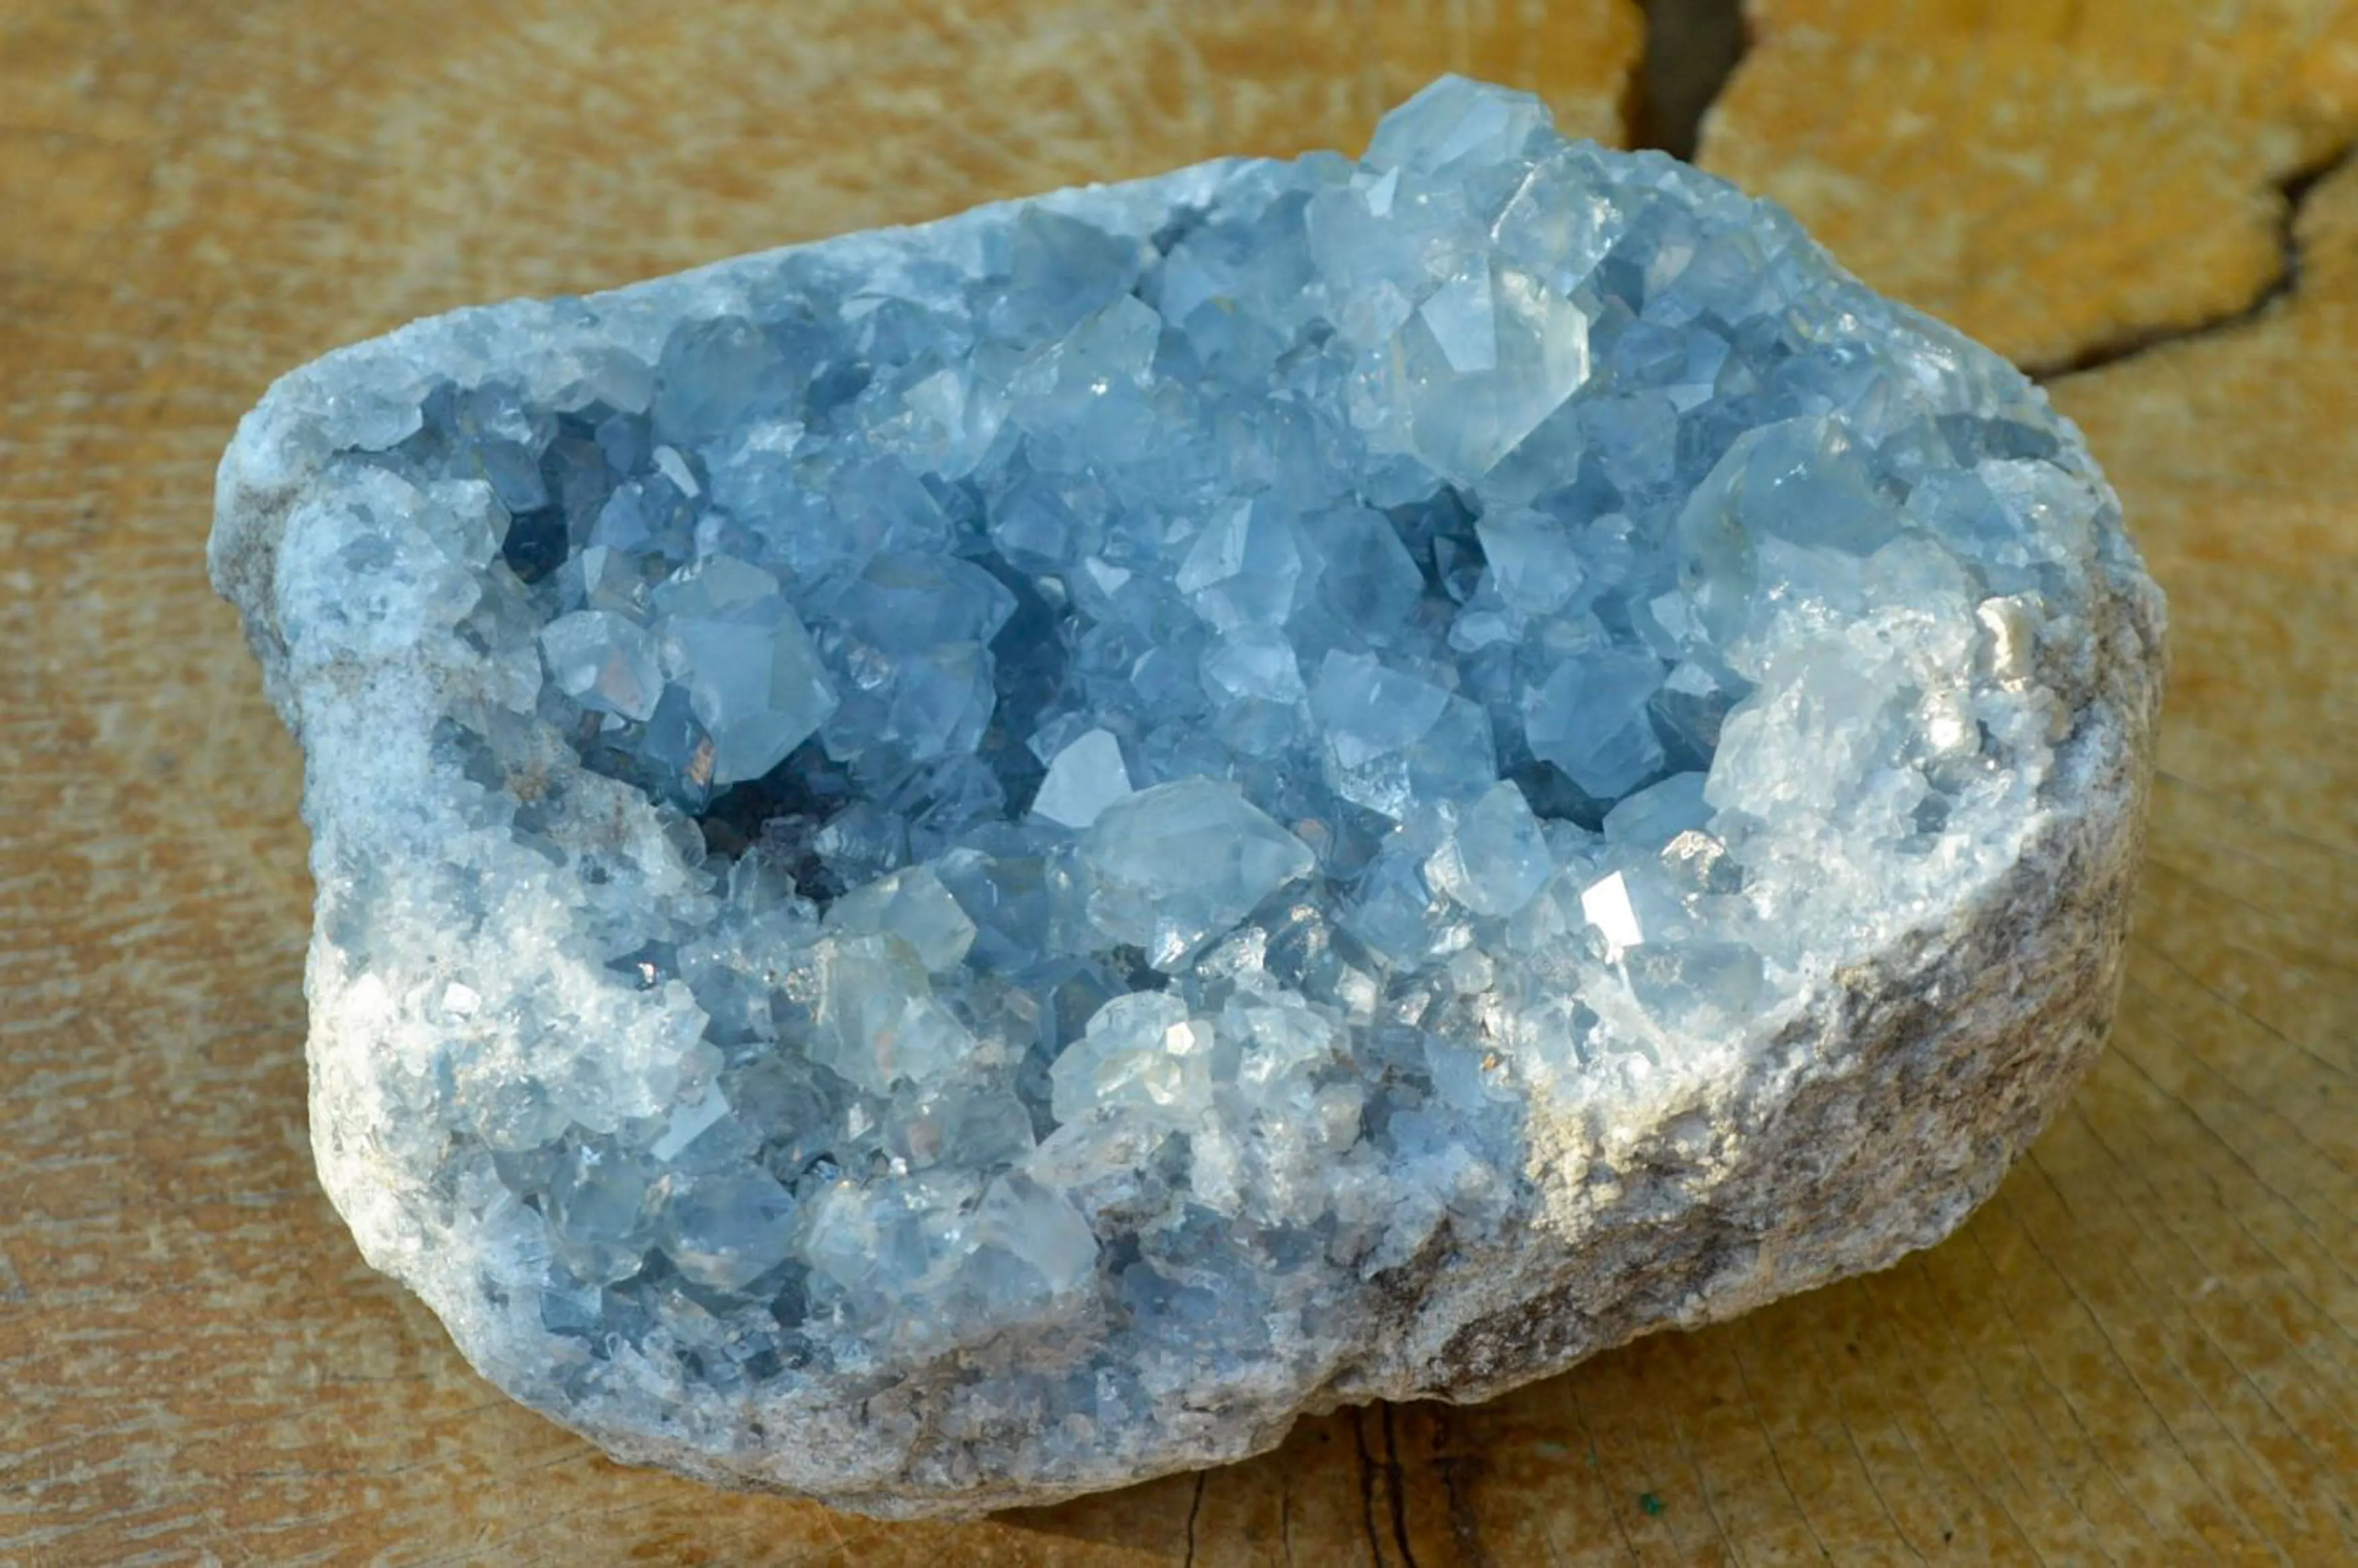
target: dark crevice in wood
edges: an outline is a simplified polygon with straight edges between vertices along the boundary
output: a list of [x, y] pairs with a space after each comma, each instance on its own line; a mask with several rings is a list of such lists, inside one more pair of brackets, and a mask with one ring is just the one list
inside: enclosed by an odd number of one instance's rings
[[2024, 364], [2024, 373], [2038, 381], [2047, 382], [2114, 365], [2163, 346], [2230, 331], [2247, 325], [2298, 290], [2301, 282], [2302, 256], [2297, 228], [2307, 199], [2320, 183], [2349, 164], [2358, 152], [2358, 144], [2351, 144], [2277, 182], [2283, 200], [2278, 226], [2282, 262], [2277, 274], [2249, 300], [2232, 310], [2186, 326], [2132, 329], [2096, 342], [2057, 361]]
[[1476, 1492], [1489, 1464], [1477, 1441], [1446, 1411], [1437, 1417], [1434, 1464], [1448, 1506], [1451, 1527], [1460, 1561], [1469, 1568], [1496, 1568], [1496, 1562], [1483, 1541], [1480, 1511]]
[[1376, 1512], [1377, 1464], [1368, 1444], [1365, 1424], [1366, 1411], [1363, 1407], [1351, 1411], [1351, 1423], [1357, 1461], [1363, 1530], [1369, 1552], [1372, 1568], [1384, 1568], [1384, 1554]]
[[1379, 1406], [1385, 1441], [1384, 1466], [1389, 1493], [1390, 1512], [1394, 1540], [1405, 1568], [1418, 1568], [1408, 1530], [1404, 1470], [1400, 1460], [1394, 1409], [1389, 1402]]
[[1194, 1492], [1185, 1525], [1185, 1552], [1183, 1568], [1191, 1568], [1195, 1560], [1197, 1549], [1197, 1524], [1208, 1480], [1208, 1472], [1199, 1472], [1196, 1476]]
[[1749, 42], [1740, 0], [1644, 0], [1646, 38], [1631, 83], [1624, 116], [1632, 147], [1658, 149], [1691, 162], [1697, 152], [1703, 121], [1743, 58]]

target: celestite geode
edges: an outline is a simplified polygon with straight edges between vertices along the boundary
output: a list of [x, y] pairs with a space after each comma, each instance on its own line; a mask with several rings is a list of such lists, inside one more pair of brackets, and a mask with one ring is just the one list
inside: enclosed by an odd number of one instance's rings
[[1534, 99], [1445, 79], [1388, 118], [1363, 160], [1230, 161], [745, 259], [594, 297], [458, 312], [333, 354], [274, 387], [224, 460], [212, 561], [305, 753], [319, 903], [309, 975], [314, 1137], [323, 1180], [370, 1260], [421, 1293], [485, 1376], [624, 1456], [897, 1515], [1036, 1502], [1265, 1448], [1303, 1411], [1374, 1397], [1480, 1398], [1657, 1325], [1711, 1320], [1936, 1240], [1982, 1198], [2088, 1061], [2110, 1016], [2159, 680], [2161, 610], [2079, 435], [2002, 361], [1848, 278], [1784, 214], [1668, 159], [1562, 141]]

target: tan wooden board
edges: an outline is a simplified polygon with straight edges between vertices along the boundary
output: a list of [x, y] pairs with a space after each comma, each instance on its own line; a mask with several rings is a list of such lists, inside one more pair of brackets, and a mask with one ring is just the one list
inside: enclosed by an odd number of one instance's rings
[[1697, 1334], [1659, 1336], [1483, 1407], [1381, 1407], [1308, 1422], [1261, 1460], [977, 1525], [886, 1525], [620, 1468], [479, 1381], [425, 1311], [363, 1267], [310, 1176], [300, 1049], [308, 900], [297, 758], [200, 568], [213, 464], [236, 419], [278, 370], [420, 313], [514, 293], [579, 290], [785, 241], [1225, 152], [1358, 144], [1381, 105], [1442, 68], [1539, 86], [1576, 131], [1618, 135], [1642, 27], [1624, 0], [0, 0], [0, 1563], [1461, 1563], [2358, 1562], [2358, 172], [2331, 173], [2306, 195], [2289, 251], [2281, 180], [2334, 160], [2358, 135], [2358, 15], [2297, 0], [1761, 4], [1754, 45], [1704, 130], [1704, 161], [1790, 202], [1865, 274], [2045, 366], [2105, 362], [2056, 384], [2118, 482], [2174, 611], [2177, 661], [2144, 891], [2115, 1049], [1996, 1198], [1948, 1243], [1895, 1267]]

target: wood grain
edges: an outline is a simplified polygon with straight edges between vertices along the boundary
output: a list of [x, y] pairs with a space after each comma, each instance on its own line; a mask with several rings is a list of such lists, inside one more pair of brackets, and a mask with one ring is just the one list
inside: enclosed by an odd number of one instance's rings
[[1930, 309], [2028, 365], [2058, 369], [2235, 316], [2283, 276], [2287, 183], [2336, 158], [2358, 132], [2358, 27], [2342, 0], [1753, 0], [1751, 54], [1711, 114], [1702, 162], [1747, 188], [1789, 204], [1868, 282]]
[[1537, 85], [1575, 130], [1617, 135], [1641, 29], [1626, 3], [862, 0], [332, 4], [325, 0], [0, 0], [0, 1563], [1367, 1563], [2345, 1562], [2358, 1559], [2358, 173], [2336, 172], [2305, 194], [2289, 253], [2282, 179], [2331, 161], [2357, 133], [2358, 18], [2292, 0], [1761, 4], [1754, 46], [1704, 133], [1704, 161], [1787, 199], [1865, 273], [2043, 364], [2107, 362], [2057, 386], [2117, 481], [2175, 612], [2177, 666], [2138, 927], [2115, 1046], [2033, 1156], [1957, 1237], [1926, 1255], [1698, 1335], [1658, 1336], [1486, 1406], [1375, 1408], [1310, 1422], [1262, 1460], [973, 1526], [887, 1526], [618, 1468], [479, 1382], [422, 1308], [363, 1269], [311, 1179], [303, 1112], [300, 970], [308, 905], [295, 756], [200, 569], [212, 465], [236, 418], [277, 370], [412, 316], [484, 297], [590, 287], [775, 243], [1225, 151], [1357, 144], [1385, 101], [1449, 66]]

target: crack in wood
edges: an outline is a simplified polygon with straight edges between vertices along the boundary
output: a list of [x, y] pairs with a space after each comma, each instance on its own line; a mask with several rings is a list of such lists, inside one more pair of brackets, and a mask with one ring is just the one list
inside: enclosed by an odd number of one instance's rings
[[1447, 1504], [1452, 1532], [1461, 1562], [1468, 1568], [1495, 1568], [1495, 1561], [1482, 1537], [1481, 1518], [1476, 1490], [1489, 1464], [1478, 1442], [1445, 1411], [1435, 1418], [1436, 1429], [1434, 1467]]
[[1657, 149], [1692, 162], [1698, 148], [1703, 120], [1719, 98], [1751, 42], [1740, 0], [1644, 0], [1645, 33], [1640, 57], [1632, 73], [1625, 121], [1631, 147]]
[[1405, 1568], [1418, 1568], [1408, 1529], [1404, 1469], [1400, 1461], [1394, 1406], [1385, 1402], [1379, 1408], [1385, 1443], [1384, 1470], [1389, 1491], [1389, 1509], [1394, 1539]]
[[1379, 1467], [1367, 1441], [1364, 1406], [1351, 1411], [1351, 1423], [1357, 1463], [1363, 1532], [1369, 1551], [1369, 1560], [1374, 1568], [1384, 1568], [1385, 1554], [1377, 1519], [1375, 1495]]
[[2277, 273], [2245, 303], [2233, 309], [2184, 326], [2131, 329], [2096, 341], [2075, 353], [2055, 361], [2027, 363], [2020, 368], [2032, 379], [2042, 383], [2105, 368], [2170, 344], [2206, 338], [2247, 325], [2299, 289], [2303, 259], [2297, 228], [2308, 198], [2321, 182], [2348, 165], [2358, 153], [2358, 142], [2349, 143], [2276, 183], [2284, 201], [2278, 222], [2281, 265]]

